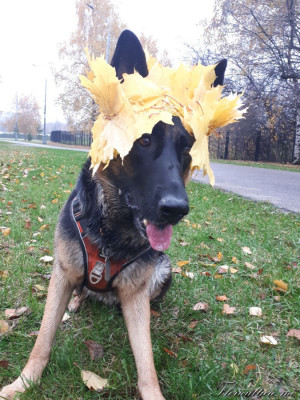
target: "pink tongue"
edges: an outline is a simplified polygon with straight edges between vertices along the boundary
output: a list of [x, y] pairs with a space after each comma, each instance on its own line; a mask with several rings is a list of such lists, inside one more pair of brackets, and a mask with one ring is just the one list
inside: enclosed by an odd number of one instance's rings
[[172, 237], [172, 225], [168, 225], [162, 229], [158, 227], [151, 223], [147, 223], [146, 230], [149, 241], [152, 248], [158, 251], [163, 251], [167, 249], [170, 245]]

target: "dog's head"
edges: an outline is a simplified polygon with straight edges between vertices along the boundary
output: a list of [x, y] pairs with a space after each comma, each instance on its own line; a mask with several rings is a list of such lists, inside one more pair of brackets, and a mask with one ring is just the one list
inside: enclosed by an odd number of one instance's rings
[[[173, 117], [174, 126], [160, 122], [155, 125], [151, 134], [144, 134], [140, 139], [136, 140], [129, 154], [122, 161], [119, 157], [111, 161], [108, 167], [102, 172], [106, 177], [113, 176], [118, 186], [119, 192], [125, 199], [134, 214], [135, 222], [143, 236], [147, 236], [152, 247], [157, 250], [162, 251], [169, 247], [172, 235], [172, 226], [178, 223], [189, 211], [188, 198], [185, 189], [190, 173], [191, 157], [189, 153], [194, 141], [193, 136], [186, 131], [179, 118]], [[145, 54], [137, 37], [131, 31], [124, 31], [119, 38], [111, 64], [116, 70], [117, 75], [121, 80], [124, 73], [131, 73], [135, 70], [145, 77], [148, 73]], [[216, 67], [216, 77], [215, 85], [223, 83], [224, 74], [226, 66], [226, 60], [222, 60]]]

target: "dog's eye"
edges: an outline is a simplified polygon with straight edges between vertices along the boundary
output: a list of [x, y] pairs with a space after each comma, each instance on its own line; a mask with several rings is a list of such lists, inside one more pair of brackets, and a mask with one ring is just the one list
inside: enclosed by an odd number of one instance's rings
[[190, 153], [191, 147], [187, 146], [185, 148], [184, 146], [183, 152], [186, 156], [187, 155]]
[[151, 138], [148, 136], [144, 136], [139, 139], [139, 143], [142, 147], [146, 147], [150, 146], [151, 142]]

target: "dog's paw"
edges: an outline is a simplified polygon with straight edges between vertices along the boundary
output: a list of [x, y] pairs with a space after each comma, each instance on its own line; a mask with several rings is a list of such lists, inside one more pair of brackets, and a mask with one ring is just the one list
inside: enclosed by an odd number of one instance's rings
[[1, 392], [0, 393], [0, 399], [11, 400], [17, 400], [20, 394], [24, 392], [25, 392], [26, 388], [24, 387], [23, 382], [19, 377], [18, 379], [13, 382], [13, 383], [2, 388]]
[[84, 294], [79, 295], [75, 295], [70, 301], [68, 307], [68, 311], [72, 313], [74, 313], [78, 312], [83, 302], [87, 296], [87, 295], [83, 293]]

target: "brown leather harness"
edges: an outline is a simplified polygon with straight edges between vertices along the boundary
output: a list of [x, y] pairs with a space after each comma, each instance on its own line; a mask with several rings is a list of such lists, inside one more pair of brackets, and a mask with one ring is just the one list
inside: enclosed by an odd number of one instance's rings
[[83, 286], [85, 286], [89, 289], [95, 292], [105, 292], [113, 290], [112, 284], [114, 280], [118, 275], [118, 274], [144, 254], [148, 252], [151, 248], [151, 246], [137, 255], [137, 256], [130, 260], [115, 260], [106, 257], [101, 254], [101, 250], [96, 245], [92, 244], [87, 234], [87, 219], [84, 214], [81, 204], [77, 196], [76, 195], [71, 204], [71, 213], [72, 219], [76, 226], [76, 231], [78, 235], [83, 253], [84, 263], [84, 271], [85, 269]]

